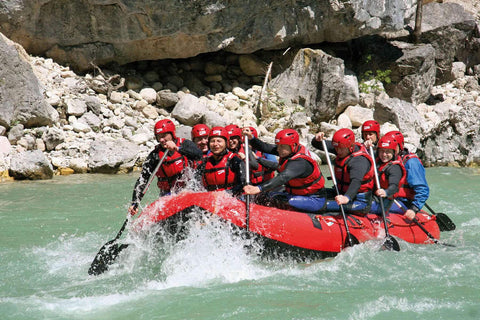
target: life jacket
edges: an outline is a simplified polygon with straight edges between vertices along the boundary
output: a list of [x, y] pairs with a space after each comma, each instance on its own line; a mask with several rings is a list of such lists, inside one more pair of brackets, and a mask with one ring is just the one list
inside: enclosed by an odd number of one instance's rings
[[303, 145], [299, 145], [299, 149], [293, 156], [286, 158], [280, 158], [280, 165], [278, 169], [279, 173], [280, 172], [284, 171], [288, 162], [297, 159], [301, 158], [306, 160], [311, 163], [314, 169], [312, 173], [308, 177], [304, 178], [296, 178], [289, 180], [285, 186], [286, 193], [287, 192], [294, 195], [309, 195], [317, 193], [320, 190], [324, 188], [325, 180], [316, 161], [309, 155], [309, 153]]
[[[157, 184], [158, 188], [165, 192], [169, 192], [176, 182], [181, 175], [183, 171], [188, 165], [188, 160], [186, 156], [181, 155], [177, 150], [173, 152], [169, 152], [156, 174], [158, 179]], [[185, 139], [181, 138], [177, 138], [176, 144], [178, 147], [182, 144]], [[164, 153], [169, 151], [167, 150], [159, 150], [159, 154], [160, 159], [163, 157]]]
[[[405, 199], [413, 200], [415, 195], [415, 191], [414, 190], [408, 183], [406, 177], [408, 174], [408, 172], [406, 172], [404, 184], [400, 187], [399, 191], [396, 195], [396, 197], [407, 198]], [[416, 154], [408, 152], [403, 154], [398, 157], [401, 161], [404, 168], [407, 161], [413, 158], [417, 158], [420, 162], [423, 166], [423, 164]]]
[[406, 179], [406, 170], [401, 160], [397, 158], [396, 160], [392, 160], [381, 164], [378, 169], [380, 187], [383, 189], [387, 189], [389, 185], [389, 182], [387, 177], [385, 173], [388, 169], [390, 167], [394, 165], [399, 165], [402, 171], [402, 176], [399, 182], [399, 191], [389, 198], [390, 200], [392, 199], [400, 196], [399, 194], [405, 184], [407, 184]]
[[361, 156], [365, 157], [369, 160], [370, 164], [370, 169], [364, 176], [358, 193], [362, 193], [373, 190], [374, 184], [374, 165], [373, 160], [369, 154], [362, 151], [362, 147], [360, 149], [341, 159], [338, 156], [335, 160], [335, 175], [340, 193], [345, 194], [350, 184], [350, 175], [347, 169], [347, 165], [353, 158]]
[[209, 155], [206, 159], [205, 169], [202, 177], [203, 183], [205, 187], [208, 191], [219, 190], [228, 190], [233, 188], [237, 184], [238, 180], [235, 172], [230, 169], [230, 165], [231, 159], [239, 156], [232, 152], [228, 151], [219, 162], [215, 164], [214, 161], [213, 155]]
[[[250, 181], [252, 185], [258, 185], [273, 178], [275, 174], [273, 170], [266, 168], [258, 162], [258, 168], [255, 170], [251, 170], [250, 173]], [[255, 155], [259, 158], [260, 158], [264, 157], [263, 153], [259, 151], [255, 151]]]

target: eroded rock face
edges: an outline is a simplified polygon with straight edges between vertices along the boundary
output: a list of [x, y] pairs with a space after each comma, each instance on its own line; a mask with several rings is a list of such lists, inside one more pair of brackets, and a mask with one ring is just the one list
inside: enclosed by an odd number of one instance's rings
[[235, 53], [250, 53], [263, 49], [280, 49], [294, 45], [301, 46], [327, 41], [342, 42], [364, 35], [400, 30], [411, 20], [414, 13], [413, 0], [374, 0], [366, 2], [362, 0], [338, 1], [261, 1], [256, 0], [212, 1], [203, 0], [191, 1], [166, 1], [144, 0], [140, 1], [68, 0], [32, 0], [28, 1], [1, 1], [0, 6], [0, 31], [14, 41], [19, 43], [31, 54], [48, 56], [62, 64], [69, 64], [78, 70], [90, 68], [90, 61], [100, 65], [110, 62], [126, 63], [134, 61], [192, 57], [202, 53], [224, 50]]
[[30, 127], [49, 125], [58, 120], [59, 115], [57, 111], [45, 101], [42, 93], [41, 86], [28, 61], [28, 56], [25, 52], [25, 50], [5, 37], [0, 32], [0, 125], [9, 128], [19, 124]]

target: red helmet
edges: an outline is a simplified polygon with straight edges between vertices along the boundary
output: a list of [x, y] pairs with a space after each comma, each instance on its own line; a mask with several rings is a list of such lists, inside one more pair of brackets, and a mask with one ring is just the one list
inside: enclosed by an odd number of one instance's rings
[[239, 127], [235, 125], [231, 125], [229, 128], [225, 127], [225, 128], [228, 132], [230, 138], [237, 137], [241, 138], [242, 136], [242, 131]]
[[398, 144], [398, 145], [401, 151], [402, 150], [404, 149], [404, 138], [403, 134], [399, 131], [391, 131], [387, 133], [386, 132], [385, 136], [390, 136], [394, 138]]
[[255, 138], [258, 138], [258, 134], [257, 130], [253, 127], [249, 126], [251, 127], [248, 127], [252, 133]]
[[176, 138], [175, 133], [175, 129], [176, 129], [174, 124], [171, 120], [167, 119], [165, 119], [158, 121], [155, 125], [154, 130], [154, 134], [169, 133], [171, 133], [174, 139]]
[[346, 128], [342, 128], [335, 132], [335, 133], [332, 139], [332, 143], [334, 147], [344, 147], [350, 149], [350, 151], [353, 151], [353, 147], [355, 142], [355, 136], [354, 132], [350, 129]]
[[290, 129], [283, 129], [276, 134], [275, 139], [275, 144], [282, 144], [289, 145], [292, 147], [292, 151], [294, 147], [294, 144], [299, 144], [299, 135], [296, 130]]
[[398, 142], [397, 141], [392, 135], [384, 135], [379, 141], [377, 145], [377, 148], [380, 149], [392, 149], [396, 154]]
[[208, 126], [204, 124], [198, 124], [192, 127], [191, 134], [192, 139], [199, 137], [204, 137], [209, 135], [209, 132], [210, 130]]
[[380, 125], [377, 121], [373, 120], [368, 120], [363, 123], [361, 129], [362, 135], [362, 137], [364, 132], [375, 132], [378, 139], [380, 136]]
[[218, 127], [218, 126], [212, 128], [209, 133], [208, 138], [210, 141], [210, 138], [215, 137], [220, 137], [224, 138], [226, 142], [228, 141], [229, 137], [228, 131], [223, 127]]

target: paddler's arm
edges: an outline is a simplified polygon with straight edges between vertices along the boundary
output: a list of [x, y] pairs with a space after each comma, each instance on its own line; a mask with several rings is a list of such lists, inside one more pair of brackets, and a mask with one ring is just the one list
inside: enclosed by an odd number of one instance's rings
[[272, 190], [276, 188], [284, 185], [292, 179], [299, 177], [304, 177], [309, 175], [313, 172], [313, 167], [309, 161], [300, 158], [298, 159], [288, 161], [284, 171], [280, 173], [273, 178], [257, 186], [245, 186], [244, 190], [246, 194], [257, 194], [261, 192], [266, 192]]
[[238, 182], [235, 187], [232, 188], [232, 194], [235, 195], [241, 194], [243, 186], [245, 186], [246, 182], [246, 166], [245, 161], [241, 160], [237, 155], [230, 160], [230, 166], [231, 170], [235, 173], [238, 178]]
[[178, 149], [179, 153], [185, 156], [190, 160], [194, 160], [194, 161], [202, 159], [203, 155], [202, 151], [199, 149], [193, 141], [186, 139], [185, 139]]
[[128, 211], [131, 215], [135, 215], [138, 211], [138, 205], [142, 199], [144, 195], [144, 191], [146, 187], [148, 181], [159, 161], [159, 155], [158, 157], [159, 148], [158, 144], [149, 154], [145, 160], [142, 166], [142, 170], [140, 176], [137, 180], [134, 187], [133, 191], [131, 204]]

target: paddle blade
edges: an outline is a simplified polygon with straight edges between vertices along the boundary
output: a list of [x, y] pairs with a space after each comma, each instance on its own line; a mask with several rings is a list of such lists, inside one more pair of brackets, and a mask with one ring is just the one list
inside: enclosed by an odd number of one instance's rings
[[440, 229], [440, 231], [452, 231], [456, 229], [456, 226], [452, 220], [445, 214], [440, 212], [441, 213], [436, 213], [436, 220], [438, 225]]
[[354, 236], [351, 234], [347, 234], [346, 239], [345, 237], [344, 248], [351, 247], [353, 247], [355, 245], [360, 244], [359, 240]]
[[400, 247], [399, 244], [395, 238], [391, 236], [387, 236], [381, 248], [382, 248], [382, 250], [396, 251], [400, 251]]
[[117, 240], [111, 240], [104, 245], [99, 251], [92, 262], [88, 272], [89, 275], [99, 275], [106, 271], [108, 268], [114, 261], [122, 250], [129, 246], [127, 244], [123, 244], [113, 243]]

